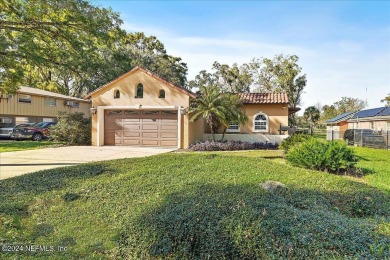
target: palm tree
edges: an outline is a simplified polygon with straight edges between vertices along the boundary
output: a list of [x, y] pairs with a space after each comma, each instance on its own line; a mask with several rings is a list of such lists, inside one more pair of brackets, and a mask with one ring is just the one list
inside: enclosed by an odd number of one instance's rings
[[313, 134], [313, 124], [317, 124], [315, 123], [318, 122], [320, 118], [320, 112], [315, 106], [311, 106], [306, 108], [304, 114], [304, 118], [309, 122], [310, 128], [310, 134]]
[[[224, 134], [225, 134], [226, 129], [229, 125], [230, 122], [235, 121], [241, 123], [245, 123], [247, 120], [242, 104], [238, 97], [234, 95], [226, 93], [222, 93], [220, 88], [216, 86], [208, 86], [200, 88], [200, 93], [197, 98], [193, 102], [189, 110], [189, 113], [194, 113], [191, 118], [191, 121], [195, 121], [201, 117], [205, 118], [207, 124], [210, 128], [212, 136], [213, 141], [215, 141], [215, 134], [217, 130], [221, 125], [225, 127]], [[222, 140], [224, 138], [223, 134]]]
[[233, 94], [225, 94], [225, 106], [229, 108], [228, 112], [225, 116], [224, 120], [220, 123], [222, 123], [224, 127], [223, 134], [221, 140], [223, 140], [225, 136], [226, 131], [229, 126], [230, 122], [237, 122], [240, 124], [245, 124], [248, 120], [247, 116], [243, 107], [243, 103], [242, 102], [238, 96]]

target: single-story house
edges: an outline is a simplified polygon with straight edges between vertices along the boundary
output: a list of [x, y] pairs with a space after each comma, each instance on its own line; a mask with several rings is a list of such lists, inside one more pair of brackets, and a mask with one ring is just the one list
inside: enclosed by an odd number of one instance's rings
[[69, 112], [67, 113], [82, 112], [88, 117], [90, 113], [90, 101], [39, 89], [23, 86], [18, 89], [15, 94], [6, 94], [0, 95], [0, 127], [11, 127], [23, 123], [48, 122], [55, 121], [60, 112]]
[[[105, 145], [115, 145], [124, 146], [128, 145], [145, 146], [162, 146], [184, 148], [195, 142], [207, 139], [205, 120], [201, 119], [191, 122], [191, 116], [187, 112], [192, 100], [196, 98], [195, 94], [184, 88], [173, 84], [165, 80], [154, 73], [140, 67], [136, 67], [128, 72], [90, 93], [84, 99], [92, 99], [92, 145], [100, 146]], [[248, 122], [244, 125], [238, 125], [232, 122], [228, 130], [229, 135], [242, 136], [241, 140], [249, 140], [254, 136], [271, 137], [265, 140], [281, 140], [273, 136], [278, 136], [280, 127], [288, 125], [288, 99], [286, 93], [246, 93], [239, 95], [243, 100], [245, 110], [248, 116]]]
[[358, 112], [352, 117], [347, 121], [349, 129], [371, 129], [377, 131], [390, 131], [390, 107], [381, 107], [377, 108], [362, 110]]
[[355, 112], [347, 112], [342, 114], [328, 120], [325, 123], [327, 127], [326, 129], [327, 131], [327, 140], [342, 139], [343, 137], [344, 132], [348, 129], [348, 124], [347, 120], [348, 120], [353, 117], [353, 116]]

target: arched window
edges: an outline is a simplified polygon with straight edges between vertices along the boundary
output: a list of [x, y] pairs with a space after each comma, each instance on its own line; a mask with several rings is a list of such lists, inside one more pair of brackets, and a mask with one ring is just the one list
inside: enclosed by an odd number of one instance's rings
[[141, 83], [139, 83], [136, 88], [136, 94], [135, 98], [143, 98], [143, 84]]
[[263, 113], [259, 113], [254, 116], [254, 120], [253, 127], [254, 127], [253, 131], [256, 132], [268, 132], [269, 123], [268, 120], [268, 116]]
[[120, 91], [119, 90], [115, 90], [114, 93], [114, 99], [119, 99], [120, 97]]
[[159, 98], [165, 98], [165, 90], [161, 89], [159, 92]]

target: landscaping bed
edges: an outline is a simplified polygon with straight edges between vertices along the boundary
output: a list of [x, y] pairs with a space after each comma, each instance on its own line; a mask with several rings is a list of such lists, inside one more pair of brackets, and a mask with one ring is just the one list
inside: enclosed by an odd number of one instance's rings
[[253, 143], [241, 141], [204, 141], [193, 144], [190, 145], [187, 150], [192, 151], [225, 151], [246, 150], [274, 150], [278, 149], [278, 144], [273, 142], [255, 142]]

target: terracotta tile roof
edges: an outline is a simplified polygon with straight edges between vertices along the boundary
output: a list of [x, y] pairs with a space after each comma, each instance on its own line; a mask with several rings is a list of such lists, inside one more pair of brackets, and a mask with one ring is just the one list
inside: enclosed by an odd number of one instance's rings
[[189, 90], [182, 87], [174, 84], [168, 81], [154, 73], [146, 69], [139, 66], [134, 67], [134, 68], [102, 86], [87, 94], [84, 98], [84, 99], [88, 99], [89, 98], [95, 93], [101, 90], [122, 79], [139, 70], [140, 70], [152, 77], [160, 81], [177, 90], [194, 98], [197, 96], [194, 93]]
[[285, 93], [238, 93], [239, 97], [240, 97], [244, 104], [285, 104], [289, 103], [287, 94]]

